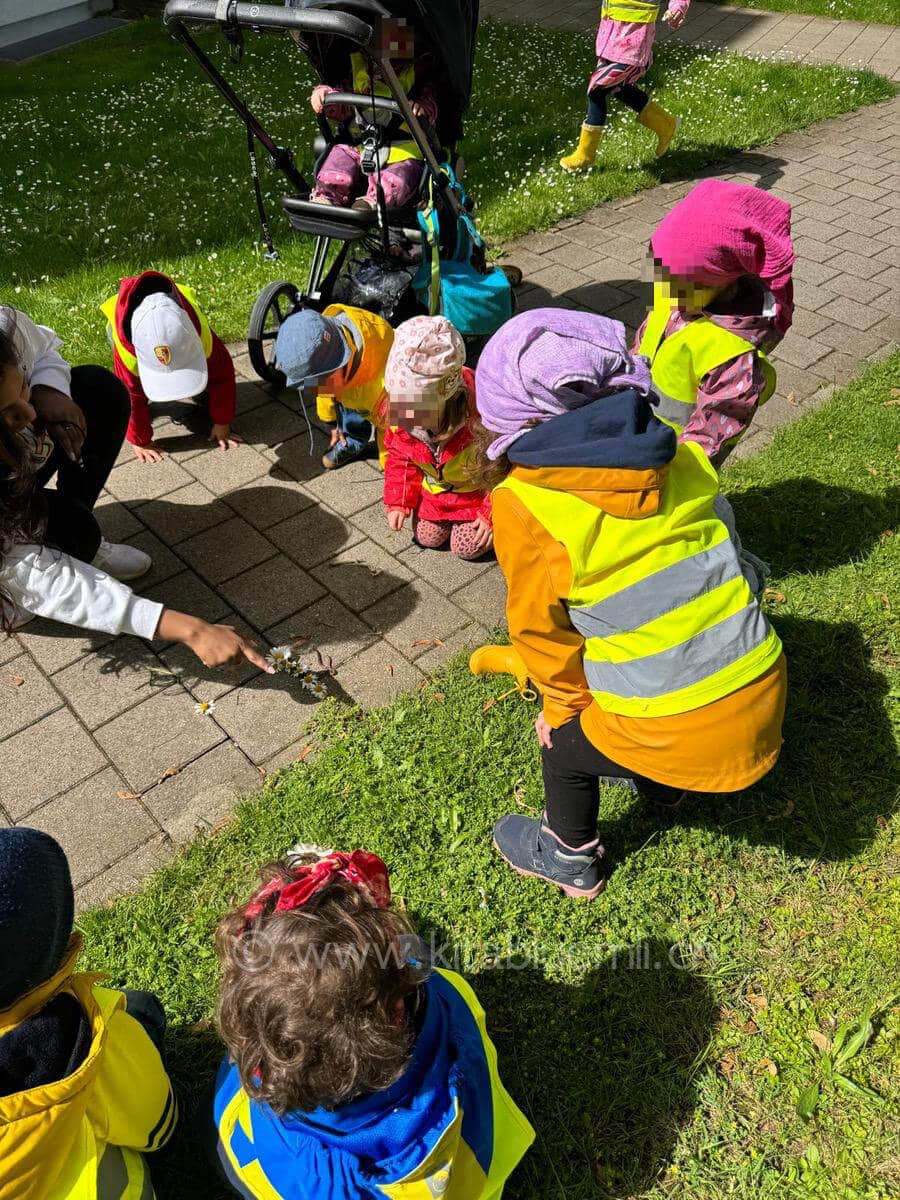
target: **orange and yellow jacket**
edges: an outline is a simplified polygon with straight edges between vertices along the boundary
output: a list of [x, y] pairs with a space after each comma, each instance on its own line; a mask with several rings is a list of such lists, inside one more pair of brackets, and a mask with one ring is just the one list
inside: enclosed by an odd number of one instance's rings
[[724, 526], [714, 514], [718, 480], [700, 447], [675, 443], [675, 435], [648, 413], [646, 403], [631, 396], [610, 396], [539, 426], [509, 447], [512, 472], [492, 494], [495, 548], [508, 588], [507, 614], [510, 636], [543, 700], [545, 718], [553, 729], [579, 717], [586, 736], [609, 758], [632, 771], [673, 787], [706, 792], [741, 790], [766, 774], [779, 756], [786, 691], [786, 667], [779, 640], [756, 603]]
[[59, 972], [0, 1014], [0, 1074], [16, 1076], [16, 1036], [21, 1040], [29, 1021], [39, 1020], [51, 1006], [58, 1012], [65, 1008], [76, 1016], [74, 1022], [60, 1022], [59, 1030], [77, 1031], [78, 1051], [73, 1043], [74, 1068], [62, 1078], [0, 1096], [0, 1195], [5, 1200], [152, 1200], [154, 1193], [143, 1153], [159, 1149], [169, 1139], [178, 1118], [175, 1096], [156, 1044], [141, 1023], [128, 1012], [128, 994], [100, 986], [96, 975], [74, 972], [82, 940], [76, 933]]

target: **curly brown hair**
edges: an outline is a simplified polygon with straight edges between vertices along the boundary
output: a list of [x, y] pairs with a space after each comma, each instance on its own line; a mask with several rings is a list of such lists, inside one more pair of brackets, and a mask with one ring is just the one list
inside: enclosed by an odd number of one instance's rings
[[479, 421], [474, 421], [471, 428], [473, 438], [472, 456], [467, 473], [473, 485], [480, 490], [489, 493], [503, 481], [512, 469], [512, 465], [505, 453], [495, 460], [490, 459], [487, 454], [488, 447], [495, 441], [498, 435], [488, 429]]
[[[401, 951], [400, 939], [411, 930], [402, 913], [377, 907], [363, 892], [348, 882], [334, 879], [299, 909], [278, 913], [271, 902], [248, 926], [244, 905], [235, 908], [221, 921], [215, 937], [222, 970], [217, 1016], [218, 1028], [248, 1095], [282, 1115], [290, 1111], [310, 1112], [317, 1108], [334, 1109], [358, 1097], [388, 1088], [402, 1073], [408, 1063], [414, 1038], [404, 1003], [419, 985], [414, 970]], [[279, 877], [286, 885], [295, 878], [286, 862], [274, 862], [262, 870], [263, 884]]]

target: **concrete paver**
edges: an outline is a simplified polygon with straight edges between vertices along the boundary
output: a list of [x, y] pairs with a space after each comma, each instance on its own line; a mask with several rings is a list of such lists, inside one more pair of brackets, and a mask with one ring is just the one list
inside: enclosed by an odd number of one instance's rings
[[[233, 352], [239, 377], [237, 427], [247, 443], [224, 454], [171, 418], [159, 429], [169, 451], [160, 465], [139, 465], [125, 446], [97, 511], [107, 537], [139, 545], [154, 556], [154, 569], [137, 590], [166, 605], [231, 624], [261, 647], [289, 642], [311, 663], [317, 649], [335, 670], [330, 691], [369, 707], [422, 684], [453, 652], [480, 644], [503, 618], [504, 587], [495, 562], [470, 563], [414, 545], [409, 528], [396, 535], [385, 527], [378, 465], [371, 461], [328, 473], [320, 465], [328, 438], [311, 413], [312, 440], [295, 396], [274, 394], [255, 379], [241, 345]], [[287, 675], [265, 676], [252, 667], [210, 672], [184, 647], [74, 633], [37, 619], [0, 648], [0, 819], [39, 824], [61, 838], [73, 861], [79, 904], [99, 903], [133, 886], [186, 839], [227, 819], [239, 792], [298, 756], [308, 741], [302, 730], [316, 702]], [[795, 326], [774, 355], [780, 385], [734, 456], [740, 459], [765, 447], [783, 424], [810, 409], [870, 357], [900, 340], [896, 300], [898, 290], [900, 99], [795, 132], [699, 173], [758, 183], [793, 202], [797, 249]], [[694, 183], [687, 178], [602, 206], [505, 248], [526, 274], [520, 309], [548, 303], [591, 309], [637, 324], [645, 301], [639, 265], [654, 224]], [[696, 1], [678, 39], [807, 61], [828, 56], [900, 76], [900, 35], [895, 29], [798, 15], [729, 9]], [[589, 30], [596, 22], [596, 0], [521, 5], [512, 0], [482, 0], [486, 15]], [[194, 715], [198, 698], [216, 704], [211, 718]]]

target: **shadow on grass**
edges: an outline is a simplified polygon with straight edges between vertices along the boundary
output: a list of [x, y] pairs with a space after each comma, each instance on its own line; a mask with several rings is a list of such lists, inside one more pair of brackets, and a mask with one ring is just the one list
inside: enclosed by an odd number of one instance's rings
[[[709, 986], [677, 948], [656, 938], [629, 947], [568, 946], [569, 961], [584, 972], [580, 982], [569, 984], [548, 980], [546, 964], [561, 947], [534, 947], [538, 962], [506, 960], [502, 967], [470, 979], [487, 1013], [488, 1030], [498, 1049], [502, 1080], [536, 1129], [537, 1141], [503, 1192], [511, 1200], [581, 1200], [639, 1194], [651, 1185], [670, 1160], [679, 1130], [697, 1107], [695, 1077], [718, 1021], [718, 1008]], [[216, 1177], [210, 1154], [215, 1140], [210, 1113], [211, 1086], [222, 1051], [214, 1029], [196, 1028], [171, 1030], [167, 1040], [169, 1066], [179, 1094], [181, 1117], [175, 1139], [153, 1162], [154, 1181], [161, 1200], [222, 1200], [233, 1195]], [[443, 946], [442, 937], [433, 931], [434, 944]], [[454, 966], [452, 949], [444, 961]]]

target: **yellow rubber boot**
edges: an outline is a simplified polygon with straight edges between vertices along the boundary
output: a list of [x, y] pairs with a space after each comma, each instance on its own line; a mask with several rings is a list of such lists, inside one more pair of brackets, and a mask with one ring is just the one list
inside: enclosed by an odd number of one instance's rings
[[637, 117], [638, 123], [656, 134], [657, 138], [656, 157], [662, 156], [668, 148], [680, 124], [680, 118], [675, 117], [651, 99]]
[[509, 674], [514, 676], [520, 691], [526, 690], [529, 682], [524, 664], [516, 650], [511, 645], [487, 645], [479, 648], [472, 653], [469, 664], [471, 674], [478, 675], [488, 673]]
[[593, 166], [601, 139], [604, 131], [602, 127], [582, 124], [578, 146], [572, 154], [564, 157], [560, 161], [561, 167], [568, 171], [584, 171]]

